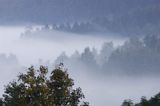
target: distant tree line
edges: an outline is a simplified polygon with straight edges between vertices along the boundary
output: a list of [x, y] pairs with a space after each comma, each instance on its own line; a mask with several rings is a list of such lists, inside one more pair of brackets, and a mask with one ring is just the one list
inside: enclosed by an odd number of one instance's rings
[[96, 72], [97, 74], [97, 71], [104, 74], [105, 73], [109, 74], [110, 73], [115, 74], [134, 75], [145, 75], [143, 74], [150, 75], [157, 73], [156, 74], [160, 73], [159, 68], [160, 70], [160, 64], [159, 66], [160, 60], [160, 36], [152, 35], [154, 36], [146, 36], [142, 38], [130, 38], [129, 40], [125, 41], [125, 43], [120, 46], [116, 47], [114, 45], [112, 42], [106, 43], [104, 43], [99, 53], [97, 49], [93, 48], [86, 47], [82, 53], [79, 53], [77, 50], [73, 55], [69, 56], [68, 56], [64, 53], [63, 53], [57, 58], [56, 62], [60, 62], [63, 61], [67, 64], [71, 66], [75, 66], [87, 67], [88, 69], [87, 71], [91, 70], [92, 72]]
[[[126, 17], [122, 16], [113, 17], [113, 15], [107, 15], [109, 16], [97, 17], [93, 18], [88, 21], [76, 21], [72, 23], [66, 22], [58, 24], [55, 24], [51, 25], [54, 30], [62, 31], [67, 32], [77, 33], [79, 34], [96, 33], [116, 33], [120, 34], [124, 36], [140, 36], [146, 34], [159, 34], [160, 32], [158, 29], [159, 27], [160, 29], [160, 23], [155, 24], [154, 20], [146, 22], [142, 19], [139, 20], [139, 17], [137, 20], [137, 15], [135, 19], [133, 15], [132, 17], [127, 15]], [[147, 17], [142, 17], [145, 18]]]
[[[159, 71], [160, 67], [159, 62], [160, 64], [160, 36], [158, 35], [146, 35], [148, 36], [140, 37], [132, 37], [126, 41], [121, 45], [117, 47], [115, 47], [113, 42], [108, 42], [104, 43], [99, 51], [95, 48], [86, 47], [82, 53], [80, 53], [77, 51], [70, 56], [66, 56], [65, 52], [58, 56], [56, 61], [55, 62], [55, 63], [64, 62], [68, 65], [76, 68], [77, 66], [84, 67], [88, 69], [87, 71], [91, 70], [93, 72], [100, 70], [102, 74], [106, 73], [117, 74], [136, 75], [141, 75], [146, 74], [151, 75], [156, 73], [160, 73]], [[51, 26], [47, 26], [43, 29], [47, 28], [45, 29], [51, 28]]]

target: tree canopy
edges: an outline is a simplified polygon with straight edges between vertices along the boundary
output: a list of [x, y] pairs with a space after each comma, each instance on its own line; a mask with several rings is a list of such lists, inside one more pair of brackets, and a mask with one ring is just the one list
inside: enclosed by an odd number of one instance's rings
[[81, 100], [85, 98], [85, 97], [80, 87], [75, 89], [73, 89], [74, 82], [73, 79], [70, 78], [68, 72], [67, 74], [67, 69], [64, 68], [62, 63], [52, 71], [50, 75], [48, 75], [48, 68], [44, 66], [40, 66], [38, 70], [37, 70], [32, 66], [29, 68], [28, 69], [27, 73], [23, 74], [23, 73], [18, 76], [18, 80], [11, 82], [6, 86], [5, 91], [5, 92], [2, 99], [0, 99], [0, 106], [4, 105], [5, 106], [80, 106], [89, 106], [89, 103], [87, 102], [82, 102]]

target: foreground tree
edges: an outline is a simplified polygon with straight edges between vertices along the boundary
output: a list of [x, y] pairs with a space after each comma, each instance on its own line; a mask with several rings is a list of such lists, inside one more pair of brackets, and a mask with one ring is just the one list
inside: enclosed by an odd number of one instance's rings
[[[63, 64], [60, 64], [59, 66], [54, 69], [48, 77], [48, 68], [43, 66], [40, 66], [39, 70], [35, 70], [35, 69], [33, 66], [29, 68], [26, 74], [21, 74], [18, 76], [18, 80], [10, 83], [10, 84], [6, 86], [5, 93], [3, 96], [3, 99], [0, 101], [6, 106], [76, 106], [80, 105], [81, 101], [84, 97], [84, 95], [82, 92], [81, 88], [79, 88], [73, 89], [74, 82], [73, 81], [69, 76], [66, 69], [63, 66]], [[89, 106], [89, 103], [85, 102], [80, 106]]]

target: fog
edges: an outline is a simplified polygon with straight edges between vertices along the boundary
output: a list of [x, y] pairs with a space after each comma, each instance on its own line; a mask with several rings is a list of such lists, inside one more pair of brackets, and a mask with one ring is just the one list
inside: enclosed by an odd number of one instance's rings
[[[158, 93], [159, 91], [159, 78], [141, 78], [133, 77], [135, 78], [124, 77], [120, 77], [120, 75], [117, 79], [117, 77], [101, 79], [102, 78], [92, 79], [88, 79], [88, 77], [85, 79], [83, 76], [83, 81], [81, 80], [77, 81], [79, 82], [78, 85], [82, 87], [85, 94], [86, 94], [86, 98], [90, 103], [93, 106], [106, 106], [104, 105], [111, 106], [121, 106], [123, 100], [126, 99], [131, 99], [135, 102], [139, 102], [139, 101], [143, 94], [144, 95], [149, 99], [152, 96]], [[77, 75], [76, 79], [78, 77]]]
[[[55, 66], [59, 62], [64, 62], [65, 65], [70, 75], [75, 81], [75, 86], [80, 86], [86, 96], [86, 100], [90, 102], [91, 106], [120, 106], [124, 99], [131, 99], [137, 102], [142, 96], [146, 96], [149, 98], [155, 94], [159, 92], [160, 85], [159, 84], [159, 78], [154, 76], [158, 73], [157, 71], [159, 68], [158, 64], [154, 64], [157, 62], [159, 63], [160, 58], [159, 54], [159, 43], [153, 44], [146, 40], [149, 43], [144, 43], [141, 38], [134, 40], [128, 40], [129, 38], [125, 37], [121, 37], [113, 36], [114, 34], [109, 33], [104, 35], [98, 34], [85, 34], [85, 35], [66, 32], [62, 32], [53, 30], [48, 30], [32, 31], [27, 34], [25, 33], [27, 29], [23, 26], [9, 26], [4, 27], [0, 27], [0, 68], [1, 72], [0, 79], [0, 94], [3, 94], [4, 85], [16, 78], [19, 72], [25, 72], [26, 68], [32, 65], [46, 65], [50, 68]], [[140, 64], [146, 61], [144, 67], [148, 65], [155, 68], [150, 68], [153, 74], [152, 76], [145, 74], [143, 66], [136, 64], [138, 60]], [[134, 73], [128, 73], [126, 72], [134, 70]], [[159, 42], [159, 38], [156, 39], [156, 41]], [[154, 61], [155, 57], [157, 59], [155, 63]], [[134, 57], [135, 61], [131, 61]], [[155, 45], [153, 48], [151, 44]], [[143, 46], [147, 44], [149, 46]], [[144, 59], [147, 57], [145, 61]]]
[[159, 92], [160, 84], [159, 85], [160, 77], [159, 79], [160, 71], [160, 35], [159, 37], [160, 29], [160, 0], [0, 0], [0, 72], [1, 70], [0, 79], [0, 95], [2, 95], [5, 87], [10, 81], [13, 81], [20, 72], [26, 72], [27, 68], [33, 65], [37, 67], [40, 65], [46, 65], [51, 70], [59, 63], [63, 62], [68, 71], [69, 75], [74, 79], [76, 87], [80, 86], [86, 96], [86, 101], [88, 101], [91, 106], [120, 106], [124, 99], [132, 99], [134, 103], [139, 101], [142, 96], [147, 96], [148, 99]]
[[[33, 37], [23, 37], [22, 38], [21, 33], [24, 33], [26, 28], [25, 27], [21, 27], [17, 26], [19, 27], [1, 27], [0, 36], [1, 39], [0, 44], [1, 42], [0, 46], [1, 50], [0, 53], [4, 53], [9, 54], [11, 53], [17, 55], [18, 58], [21, 63], [26, 64], [30, 64], [35, 63], [38, 59], [49, 60], [54, 60], [60, 53], [64, 51], [69, 55], [75, 51], [76, 50], [80, 51], [81, 52], [87, 46], [93, 47], [100, 48], [101, 44], [105, 41], [111, 41], [114, 39], [112, 38], [108, 38], [106, 39], [97, 37], [93, 37], [90, 35], [86, 36], [82, 36], [73, 34], [66, 33], [55, 31], [49, 32], [45, 31], [38, 33], [33, 33]], [[123, 40], [121, 39], [115, 39], [116, 45], [123, 43]]]

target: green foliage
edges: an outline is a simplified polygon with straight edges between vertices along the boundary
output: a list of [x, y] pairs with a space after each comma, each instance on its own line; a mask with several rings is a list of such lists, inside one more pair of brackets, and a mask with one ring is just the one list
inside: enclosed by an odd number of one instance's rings
[[[26, 74], [20, 74], [17, 81], [14, 81], [10, 83], [6, 86], [5, 93], [3, 96], [4, 101], [1, 100], [0, 102], [0, 106], [4, 104], [6, 105], [4, 106], [78, 106], [83, 98], [84, 98], [84, 94], [82, 92], [81, 88], [72, 89], [74, 84], [73, 79], [70, 78], [66, 70], [65, 68], [64, 70], [63, 64], [60, 64], [57, 68], [53, 70], [49, 76], [48, 78], [48, 68], [43, 66], [40, 66], [39, 70], [35, 70], [35, 69], [33, 66], [29, 68]], [[86, 104], [84, 105], [81, 106], [90, 106]], [[88, 102], [83, 102], [86, 103]]]

